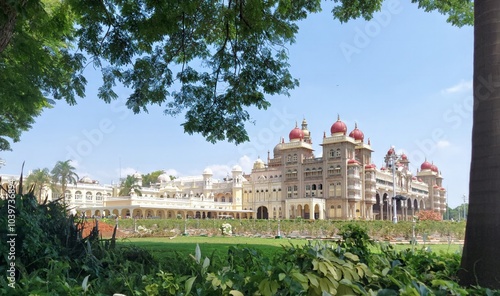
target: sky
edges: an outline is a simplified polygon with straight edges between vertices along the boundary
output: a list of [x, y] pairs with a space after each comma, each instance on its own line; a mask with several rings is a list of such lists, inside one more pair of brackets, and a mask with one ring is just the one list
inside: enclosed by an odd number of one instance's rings
[[[71, 159], [80, 177], [87, 176], [104, 184], [118, 183], [120, 177], [137, 172], [144, 174], [161, 169], [176, 177], [200, 175], [205, 168], [211, 168], [216, 178], [224, 178], [235, 164], [239, 164], [247, 174], [257, 158], [267, 159], [267, 154], [284, 136], [287, 141], [289, 132], [305, 118], [311, 133], [316, 156], [321, 156], [321, 144], [324, 131], [328, 134], [338, 115], [347, 125], [349, 133], [357, 125], [371, 143], [373, 163], [379, 168], [383, 166], [383, 157], [392, 145], [399, 152], [407, 155], [414, 174], [425, 159], [435, 164], [444, 176], [443, 186], [447, 189], [449, 206], [456, 207], [467, 199], [471, 151], [472, 103], [473, 27], [456, 28], [446, 22], [446, 18], [438, 13], [427, 13], [418, 9], [417, 5], [401, 0], [386, 0], [382, 9], [371, 21], [357, 20], [342, 24], [332, 18], [329, 7], [299, 23], [300, 29], [295, 43], [288, 47], [292, 75], [300, 81], [300, 86], [291, 91], [289, 96], [270, 96], [271, 107], [266, 110], [250, 109], [250, 114], [255, 123], [246, 126], [251, 141], [237, 146], [229, 142], [209, 143], [201, 136], [184, 134], [182, 129], [183, 117], [171, 117], [164, 115], [161, 106], [152, 106], [147, 113], [135, 114], [125, 107], [125, 99], [130, 91], [121, 87], [116, 90], [120, 98], [108, 105], [96, 97], [99, 74], [90, 69], [87, 74], [88, 84], [85, 98], [79, 100], [77, 106], [69, 106], [64, 102], [58, 102], [54, 108], [45, 110], [30, 130], [22, 135], [21, 141], [12, 144], [12, 151], [0, 152], [5, 164], [0, 170], [0, 174], [20, 174], [23, 161], [25, 173], [38, 168], [52, 168], [57, 161]], [[334, 4], [322, 2], [326, 6]]]

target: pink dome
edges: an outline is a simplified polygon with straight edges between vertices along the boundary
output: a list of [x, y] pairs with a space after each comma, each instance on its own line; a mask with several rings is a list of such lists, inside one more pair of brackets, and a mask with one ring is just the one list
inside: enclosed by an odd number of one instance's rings
[[436, 165], [432, 164], [430, 169], [434, 172], [438, 173], [436, 172], [438, 172], [438, 169]]
[[421, 170], [431, 170], [432, 168], [432, 164], [430, 163], [426, 160], [427, 161], [423, 161], [425, 162], [421, 164]]
[[298, 139], [302, 139], [304, 138], [304, 134], [302, 130], [297, 127], [296, 127], [289, 133], [289, 137], [290, 141]]
[[346, 124], [340, 120], [340, 117], [338, 117], [338, 119], [331, 127], [331, 134], [340, 133], [346, 134], [347, 128]]
[[348, 164], [360, 164], [359, 161], [358, 161], [354, 159], [350, 159], [349, 161], [348, 159]]
[[351, 137], [358, 141], [363, 141], [364, 139], [364, 135], [362, 131], [357, 128], [357, 124], [355, 124], [355, 128], [349, 135], [349, 137]]
[[408, 160], [408, 159], [407, 155], [403, 153], [401, 156], [401, 159], [404, 160]]
[[395, 152], [394, 147], [392, 147], [388, 150], [387, 155], [393, 155]]

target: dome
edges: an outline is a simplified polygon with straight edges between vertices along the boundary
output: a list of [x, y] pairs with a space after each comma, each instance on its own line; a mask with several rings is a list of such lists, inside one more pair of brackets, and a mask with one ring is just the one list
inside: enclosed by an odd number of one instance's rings
[[281, 146], [284, 146], [280, 143], [279, 143], [274, 147], [273, 151], [274, 157], [276, 157], [280, 155], [281, 155], [281, 151], [283, 147]]
[[166, 182], [170, 181], [170, 176], [168, 174], [164, 173], [160, 175], [159, 174], [157, 181], [161, 183], [162, 182]]
[[423, 182], [421, 178], [418, 178], [419, 183], [420, 182]]
[[431, 171], [432, 171], [437, 173], [438, 171], [438, 169], [436, 165], [432, 164], [431, 165], [431, 169], [430, 167]]
[[211, 169], [210, 168], [206, 168], [203, 172], [203, 175], [213, 175], [213, 173]]
[[376, 165], [374, 164], [369, 164], [365, 166], [365, 169], [375, 169], [376, 167]]
[[413, 180], [417, 180], [417, 177], [413, 176], [412, 179]]
[[407, 161], [405, 160], [409, 160], [408, 159], [407, 155], [403, 153], [401, 156], [401, 159]]
[[354, 159], [350, 159], [349, 161], [348, 159], [348, 164], [360, 164], [359, 161], [358, 161]]
[[363, 141], [364, 139], [364, 135], [362, 131], [358, 129], [357, 124], [355, 124], [355, 128], [354, 129], [349, 135], [349, 137], [351, 137], [355, 139], [357, 141]]
[[264, 169], [265, 167], [265, 165], [263, 161], [259, 158], [254, 162], [253, 169]]
[[331, 133], [332, 135], [337, 133], [341, 133], [345, 135], [347, 130], [347, 127], [345, 123], [341, 121], [339, 116], [338, 115], [338, 119], [331, 127]]
[[83, 177], [78, 181], [81, 183], [86, 183], [90, 184], [94, 182], [87, 176], [84, 177]]
[[387, 155], [391, 155], [395, 153], [394, 147], [392, 147], [388, 150]]
[[234, 165], [232, 168], [232, 172], [242, 172], [242, 167], [238, 165]]
[[137, 172], [134, 174], [133, 173], [133, 177], [137, 179], [142, 179], [142, 175]]
[[304, 134], [302, 130], [296, 126], [289, 134], [289, 137], [290, 141], [295, 140], [300, 140], [304, 138]]
[[421, 170], [431, 170], [432, 168], [432, 164], [430, 163], [426, 160], [425, 159], [424, 163], [421, 164]]

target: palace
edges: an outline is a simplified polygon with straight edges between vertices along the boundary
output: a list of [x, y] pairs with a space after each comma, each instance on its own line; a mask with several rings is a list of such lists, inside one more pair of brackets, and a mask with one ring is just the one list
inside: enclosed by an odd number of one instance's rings
[[[116, 215], [121, 217], [164, 218], [222, 218], [291, 219], [299, 217], [307, 219], [338, 219], [391, 220], [394, 213], [401, 220], [410, 220], [420, 209], [432, 210], [443, 214], [446, 209], [446, 191], [442, 186], [443, 179], [436, 165], [425, 161], [415, 175], [410, 171], [408, 158], [405, 154], [397, 155], [393, 147], [389, 149], [384, 159], [386, 165], [379, 169], [372, 163], [370, 140], [365, 143], [364, 134], [357, 126], [347, 135], [347, 125], [339, 118], [331, 127], [329, 136], [324, 133], [321, 145], [323, 157], [315, 157], [310, 133], [305, 119], [289, 133], [289, 142], [283, 138], [274, 148], [273, 157], [268, 153], [267, 162], [257, 158], [250, 173], [245, 175], [239, 165], [232, 167], [231, 175], [221, 180], [214, 179], [211, 169], [205, 169], [201, 176], [181, 177], [172, 180], [167, 174], [160, 175], [156, 183], [140, 189], [140, 197], [134, 191], [127, 196], [118, 196], [119, 186], [103, 185], [86, 177], [82, 178], [76, 185], [69, 184], [65, 193], [66, 202], [77, 211], [90, 216]], [[45, 186], [42, 193], [56, 199], [57, 194], [52, 192], [49, 186]], [[142, 184], [142, 175], [134, 174], [138, 186]], [[393, 213], [393, 201], [395, 201], [397, 212]]]

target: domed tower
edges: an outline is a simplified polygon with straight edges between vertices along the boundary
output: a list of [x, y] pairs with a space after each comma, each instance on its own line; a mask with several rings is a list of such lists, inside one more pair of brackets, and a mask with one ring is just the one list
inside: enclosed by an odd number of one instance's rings
[[299, 128], [298, 127], [296, 122], [296, 125], [294, 129], [289, 133], [289, 138], [290, 142], [294, 142], [301, 141], [304, 139], [304, 135], [303, 131]]
[[310, 131], [308, 130], [307, 123], [306, 119], [304, 118], [301, 125], [303, 134], [304, 136], [304, 141], [310, 144], [312, 144], [312, 141]]
[[273, 156], [274, 158], [278, 158], [282, 156], [282, 150], [284, 145], [284, 141], [285, 141], [283, 137], [281, 137], [280, 142], [274, 147], [273, 152]]
[[347, 131], [347, 127], [345, 123], [344, 122], [340, 120], [340, 116], [338, 114], [338, 118], [336, 122], [332, 124], [330, 131], [332, 136], [337, 135], [345, 135]]
[[233, 201], [233, 205], [237, 205], [237, 209], [241, 209], [242, 203], [242, 198], [243, 194], [242, 190], [243, 186], [243, 179], [242, 170], [241, 166], [237, 165], [234, 165], [231, 172], [232, 174], [233, 184], [232, 189]]
[[354, 138], [355, 141], [358, 142], [363, 142], [364, 138], [364, 135], [362, 131], [358, 129], [357, 124], [356, 122], [355, 124], [355, 129], [350, 132], [349, 137]]
[[134, 186], [135, 185], [137, 185], [142, 187], [142, 175], [137, 172], [134, 174], [133, 175], [133, 176], [135, 180]]
[[213, 173], [211, 169], [210, 168], [206, 168], [203, 172], [202, 175], [203, 177], [204, 191], [205, 196], [208, 196], [208, 192], [204, 190], [208, 190], [212, 189], [212, 179]]

